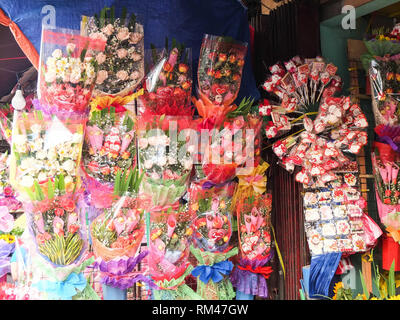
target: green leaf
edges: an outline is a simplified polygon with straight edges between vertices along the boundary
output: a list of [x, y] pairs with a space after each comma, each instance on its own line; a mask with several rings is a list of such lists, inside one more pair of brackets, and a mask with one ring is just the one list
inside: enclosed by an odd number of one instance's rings
[[394, 273], [395, 261], [394, 259], [393, 261], [390, 268], [388, 278], [388, 285], [387, 283], [388, 289], [388, 293], [389, 297], [392, 297], [396, 295], [395, 290], [395, 277]]
[[134, 28], [136, 23], [136, 15], [132, 13], [130, 17], [129, 27]]
[[113, 24], [115, 20], [115, 7], [114, 4], [111, 8], [110, 14], [111, 24]]
[[51, 180], [50, 178], [48, 181], [48, 199], [53, 199], [54, 197], [54, 185], [52, 181]]
[[27, 194], [28, 194], [29, 198], [33, 201], [37, 200], [36, 199], [35, 195], [30, 188], [26, 187], [24, 189]]
[[165, 47], [167, 53], [168, 51], [169, 41], [167, 36], [165, 39]]
[[121, 25], [125, 25], [126, 18], [127, 16], [127, 8], [125, 7], [122, 8], [121, 19]]
[[122, 171], [118, 171], [116, 175], [114, 186], [114, 195], [119, 195], [120, 183], [121, 175]]
[[58, 188], [60, 193], [63, 194], [65, 191], [65, 186], [64, 177], [63, 175], [59, 175]]
[[369, 297], [370, 295], [365, 283], [365, 280], [361, 271], [358, 272], [360, 272], [360, 276], [363, 290], [363, 292], [367, 299], [369, 299]]

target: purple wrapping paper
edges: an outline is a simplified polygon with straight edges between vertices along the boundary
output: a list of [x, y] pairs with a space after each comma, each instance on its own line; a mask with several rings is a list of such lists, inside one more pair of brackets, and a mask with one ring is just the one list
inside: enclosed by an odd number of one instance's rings
[[15, 243], [10, 244], [4, 240], [0, 240], [0, 278], [11, 271], [10, 264], [11, 255], [14, 251], [15, 247]]
[[[253, 273], [249, 271], [240, 269], [236, 267], [232, 272], [230, 276], [231, 281], [233, 286], [239, 291], [243, 293], [261, 297], [266, 299], [268, 296], [268, 290], [267, 283], [265, 277], [261, 274]], [[251, 260], [243, 258], [239, 259], [239, 265], [243, 267], [249, 266], [253, 269], [265, 266], [268, 262], [273, 256], [273, 251], [271, 251], [270, 255], [264, 259], [260, 260]]]
[[151, 280], [138, 272], [136, 273], [133, 272], [134, 268], [146, 257], [149, 252], [148, 251], [144, 251], [135, 257], [115, 259], [107, 262], [103, 260], [99, 259], [95, 262], [94, 267], [99, 269], [101, 272], [101, 283], [111, 287], [118, 288], [123, 290], [133, 286], [136, 282], [140, 281], [148, 283], [150, 287], [158, 288]]

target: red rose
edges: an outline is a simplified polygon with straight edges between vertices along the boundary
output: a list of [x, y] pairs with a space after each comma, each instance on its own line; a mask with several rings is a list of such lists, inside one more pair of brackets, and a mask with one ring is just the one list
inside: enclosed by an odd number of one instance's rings
[[9, 197], [12, 196], [13, 196], [13, 189], [9, 186], [8, 186], [4, 188], [4, 192], [5, 196]]
[[64, 215], [64, 210], [61, 208], [55, 208], [54, 211], [55, 215], [60, 217]]
[[211, 229], [208, 234], [209, 238], [215, 241], [217, 241], [221, 239], [225, 236], [225, 231], [222, 229]]
[[165, 99], [170, 97], [173, 93], [173, 89], [171, 87], [165, 86], [167, 87], [161, 87], [157, 89], [156, 94], [158, 98]]
[[111, 170], [109, 167], [104, 167], [100, 169], [100, 171], [103, 175], [107, 175], [110, 174]]
[[390, 198], [385, 198], [384, 201], [385, 204], [390, 204], [391, 202]]
[[73, 224], [68, 227], [68, 232], [72, 234], [73, 234], [79, 230], [79, 226], [75, 224]]
[[387, 197], [391, 196], [391, 190], [386, 190], [385, 192], [385, 196], [387, 196]]

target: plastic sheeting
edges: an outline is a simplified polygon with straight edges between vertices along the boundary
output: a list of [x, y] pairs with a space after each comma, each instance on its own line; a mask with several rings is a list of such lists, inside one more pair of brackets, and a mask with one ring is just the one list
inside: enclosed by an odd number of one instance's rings
[[[174, 38], [192, 48], [193, 56], [193, 79], [197, 80], [197, 71], [198, 59], [203, 33], [218, 35], [230, 36], [240, 41], [250, 42], [250, 35], [246, 8], [237, 0], [106, 0], [88, 0], [84, 1], [78, 0], [63, 1], [59, 0], [0, 0], [0, 7], [19, 27], [39, 53], [42, 21], [48, 23], [49, 6], [53, 6], [55, 13], [55, 26], [73, 29], [79, 29], [82, 15], [92, 16], [100, 11], [105, 6], [110, 7], [114, 5], [116, 9], [116, 16], [120, 16], [122, 7], [126, 7], [128, 12], [134, 12], [143, 24], [145, 32], [145, 48], [149, 48], [151, 43], [158, 47], [164, 46], [166, 35], [170, 40]], [[256, 100], [260, 97], [251, 68], [250, 48], [246, 58], [241, 86], [237, 101], [241, 100], [245, 96], [253, 96]]]

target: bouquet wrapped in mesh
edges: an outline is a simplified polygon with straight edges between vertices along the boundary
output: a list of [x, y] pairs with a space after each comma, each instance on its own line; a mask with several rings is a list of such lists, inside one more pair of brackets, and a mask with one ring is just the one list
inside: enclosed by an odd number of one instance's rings
[[218, 300], [226, 300], [233, 299], [235, 295], [229, 276], [234, 265], [228, 259], [238, 253], [238, 249], [229, 246], [232, 233], [231, 214], [231, 200], [236, 184], [231, 182], [221, 187], [213, 187], [209, 189], [204, 189], [200, 184], [192, 183], [189, 191], [190, 197], [189, 206], [189, 210], [193, 212], [194, 218], [192, 225], [193, 233], [193, 242], [190, 248], [191, 252], [199, 262], [192, 273], [197, 279], [197, 293], [205, 299]]
[[92, 17], [83, 17], [81, 27], [84, 34], [93, 41], [101, 40], [106, 42], [104, 51], [98, 52], [95, 56], [99, 71], [97, 75], [94, 93], [95, 96], [111, 95], [116, 96], [123, 96], [133, 91], [140, 83], [144, 75], [144, 32], [143, 25], [138, 23], [136, 15], [132, 13], [128, 14], [126, 8], [122, 9], [121, 16], [117, 17], [115, 13], [115, 6], [108, 8], [103, 8], [99, 14]]

